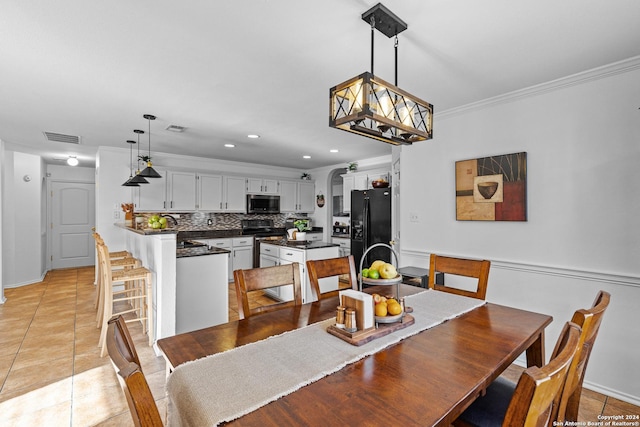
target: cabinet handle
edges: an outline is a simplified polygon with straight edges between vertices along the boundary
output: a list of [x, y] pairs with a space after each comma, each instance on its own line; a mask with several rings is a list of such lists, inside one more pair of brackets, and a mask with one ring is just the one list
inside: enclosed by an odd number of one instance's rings
[[222, 202], [220, 202], [220, 209], [222, 209]]
[[286, 253], [287, 256], [291, 256], [294, 254], [292, 253]]
[[163, 204], [163, 209], [166, 209], [166, 201], [164, 201]]

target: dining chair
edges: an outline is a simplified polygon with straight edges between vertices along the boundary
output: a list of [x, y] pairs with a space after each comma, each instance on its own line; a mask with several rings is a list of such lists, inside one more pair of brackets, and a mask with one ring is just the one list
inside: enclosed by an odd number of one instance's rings
[[106, 339], [107, 349], [120, 384], [126, 398], [134, 424], [139, 427], [154, 427], [163, 425], [163, 421], [141, 367], [135, 347], [122, 314], [109, 319]]
[[587, 309], [578, 309], [570, 320], [582, 328], [578, 352], [570, 370], [573, 374], [567, 377], [567, 381], [564, 387], [562, 398], [556, 412], [553, 415], [553, 419], [564, 424], [567, 421], [577, 422], [578, 412], [582, 391], [582, 387], [587, 366], [604, 314], [610, 302], [610, 293], [601, 290], [598, 293], [591, 308]]
[[478, 427], [501, 426], [505, 427], [520, 426], [546, 426], [552, 424], [553, 407], [558, 405], [569, 369], [579, 346], [581, 330], [579, 326], [571, 322], [567, 322], [564, 326], [556, 345], [556, 354], [547, 365], [541, 367], [533, 366], [526, 369], [521, 375], [517, 384], [513, 387], [511, 382], [500, 377], [493, 382], [486, 390], [486, 395], [477, 399], [452, 424], [457, 427], [465, 427], [474, 426]]
[[[306, 261], [307, 269], [310, 281], [312, 294], [315, 300], [319, 300], [338, 295], [341, 289], [351, 289], [358, 290], [358, 286], [355, 263], [353, 255], [348, 255], [350, 256], [318, 260], [310, 260]], [[338, 281], [338, 289], [329, 291], [322, 293], [320, 287], [320, 279], [326, 278], [335, 276], [348, 276], [348, 286], [340, 285], [340, 278]]]
[[[428, 282], [428, 288], [437, 290], [484, 300], [486, 297], [488, 278], [491, 262], [487, 260], [475, 260], [449, 257], [431, 254], [430, 259], [430, 272]], [[445, 275], [445, 285], [437, 284], [435, 280], [437, 272], [462, 276], [478, 279], [476, 290], [474, 291], [465, 290], [446, 285], [447, 280]]]
[[[299, 263], [292, 263], [269, 267], [234, 270], [234, 279], [238, 303], [238, 309], [239, 319], [247, 318], [253, 315], [273, 311], [278, 309], [302, 304], [300, 273]], [[256, 291], [286, 285], [293, 285], [293, 301], [278, 302], [264, 306], [258, 306], [250, 307], [249, 297], [249, 293]]]
[[[125, 322], [141, 321], [143, 328], [143, 332], [148, 334], [149, 346], [153, 344], [154, 337], [151, 318], [152, 310], [149, 309], [149, 297], [151, 293], [151, 271], [146, 268], [142, 267], [114, 271], [111, 266], [111, 261], [108, 256], [108, 247], [103, 244], [98, 244], [98, 260], [100, 264], [101, 279], [103, 282], [104, 294], [99, 345], [101, 349], [101, 357], [106, 356], [106, 337], [109, 319], [113, 316], [120, 314], [130, 314]], [[122, 284], [122, 289], [115, 289], [114, 284]]]

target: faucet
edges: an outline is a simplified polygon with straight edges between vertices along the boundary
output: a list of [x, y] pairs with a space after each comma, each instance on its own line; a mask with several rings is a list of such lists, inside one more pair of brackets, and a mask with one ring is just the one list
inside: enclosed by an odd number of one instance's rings
[[164, 214], [160, 216], [172, 219], [174, 223], [175, 228], [176, 227], [178, 226], [178, 222], [176, 218], [171, 215], [168, 214]]

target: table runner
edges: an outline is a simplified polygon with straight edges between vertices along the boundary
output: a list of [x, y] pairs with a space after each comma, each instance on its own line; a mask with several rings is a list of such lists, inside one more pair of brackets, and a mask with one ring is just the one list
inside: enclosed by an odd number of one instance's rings
[[360, 346], [354, 346], [326, 332], [328, 326], [335, 323], [335, 319], [330, 319], [207, 357], [178, 366], [170, 375], [167, 381], [167, 392], [169, 399], [169, 421], [171, 426], [212, 426], [238, 418], [298, 389], [341, 369], [345, 366], [377, 352], [410, 336], [483, 305], [486, 301], [430, 290], [405, 297], [406, 306], [413, 308], [415, 324]]

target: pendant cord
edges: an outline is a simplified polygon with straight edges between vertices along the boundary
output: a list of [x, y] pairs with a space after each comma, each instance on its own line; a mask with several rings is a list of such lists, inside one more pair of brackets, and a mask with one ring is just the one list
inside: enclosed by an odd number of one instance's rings
[[394, 46], [395, 56], [395, 83], [394, 83], [397, 88], [398, 84], [398, 38], [396, 33], [395, 38]]
[[375, 18], [372, 14], [371, 19], [371, 69], [371, 74], [375, 75], [374, 70], [374, 38], [375, 22]]

